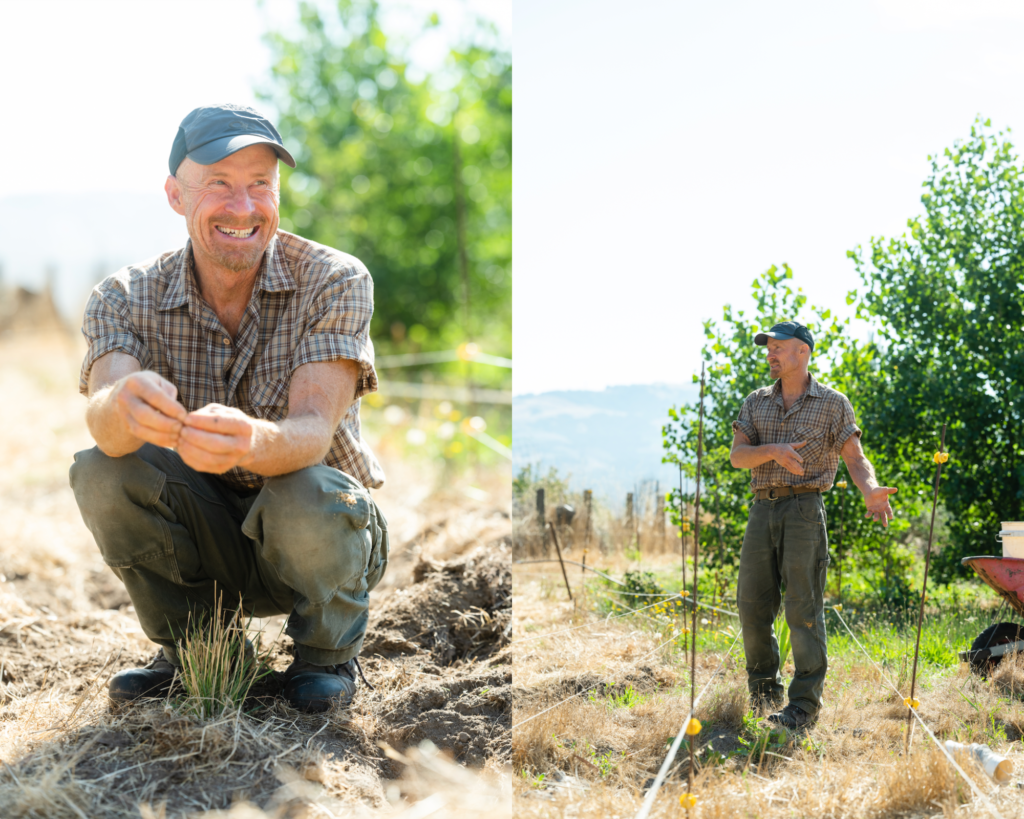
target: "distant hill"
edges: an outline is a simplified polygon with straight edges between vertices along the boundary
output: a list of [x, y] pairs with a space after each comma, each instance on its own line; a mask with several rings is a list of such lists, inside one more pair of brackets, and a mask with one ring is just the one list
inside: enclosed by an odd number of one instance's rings
[[609, 387], [601, 391], [559, 391], [514, 396], [513, 409], [514, 466], [516, 470], [528, 464], [540, 464], [543, 469], [554, 465], [561, 474], [570, 473], [573, 490], [591, 489], [599, 496], [605, 496], [614, 510], [624, 504], [625, 493], [643, 480], [659, 480], [665, 489], [678, 483], [676, 468], [662, 464], [661, 428], [667, 420], [667, 410], [671, 405], [692, 402], [699, 396], [696, 385], [649, 384]]

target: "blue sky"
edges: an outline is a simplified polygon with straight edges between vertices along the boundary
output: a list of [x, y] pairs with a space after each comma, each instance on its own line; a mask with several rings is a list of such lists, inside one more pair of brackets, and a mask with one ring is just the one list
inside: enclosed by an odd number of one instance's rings
[[905, 0], [833, 3], [759, 3], [636, 2], [627, 6], [602, 0], [515, 0], [516, 63], [514, 289], [514, 392], [520, 394], [559, 389], [598, 389], [611, 384], [687, 381], [699, 364], [703, 319], [720, 316], [722, 304], [749, 305], [749, 283], [770, 265], [788, 262], [811, 301], [846, 313], [844, 294], [859, 283], [845, 252], [877, 235], [898, 235], [921, 208], [919, 198], [930, 155], [967, 136], [977, 113], [1024, 133], [1024, 3]]

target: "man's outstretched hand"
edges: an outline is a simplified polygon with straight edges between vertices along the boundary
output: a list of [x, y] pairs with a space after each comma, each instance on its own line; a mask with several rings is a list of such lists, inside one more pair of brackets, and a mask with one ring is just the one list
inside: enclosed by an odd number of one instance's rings
[[867, 509], [865, 517], [881, 522], [883, 527], [887, 527], [889, 521], [895, 517], [889, 502], [889, 497], [897, 493], [899, 488], [880, 486], [872, 489], [864, 496]]
[[253, 440], [256, 423], [239, 409], [217, 404], [211, 404], [187, 415], [178, 438], [178, 453], [186, 464], [197, 471], [221, 474], [247, 461], [253, 449]]

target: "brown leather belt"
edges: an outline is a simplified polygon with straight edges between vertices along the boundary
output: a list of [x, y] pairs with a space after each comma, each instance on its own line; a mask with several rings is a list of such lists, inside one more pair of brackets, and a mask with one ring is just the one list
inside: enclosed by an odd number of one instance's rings
[[819, 488], [801, 486], [795, 487], [783, 486], [785, 487], [773, 487], [766, 489], [756, 490], [755, 495], [756, 500], [767, 499], [778, 499], [805, 493], [817, 492], [821, 492]]

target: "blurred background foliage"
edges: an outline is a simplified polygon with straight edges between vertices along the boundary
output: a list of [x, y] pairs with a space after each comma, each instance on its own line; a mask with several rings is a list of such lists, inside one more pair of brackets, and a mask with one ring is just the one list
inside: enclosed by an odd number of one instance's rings
[[[278, 127], [298, 166], [282, 173], [281, 228], [355, 255], [366, 264], [375, 282], [375, 310], [371, 331], [379, 362], [385, 366], [389, 355], [473, 349], [503, 358], [511, 355], [511, 189], [512, 115], [511, 55], [499, 47], [492, 25], [480, 20], [469, 41], [453, 48], [443, 67], [428, 74], [410, 63], [405, 45], [381, 29], [379, 3], [342, 0], [336, 4], [302, 2], [298, 35], [267, 34], [273, 57], [272, 75], [258, 93], [279, 112]], [[455, 397], [451, 400], [401, 401], [385, 415], [386, 424], [429, 457], [456, 459], [480, 450], [465, 434], [485, 430], [502, 446], [511, 446], [510, 408], [501, 401], [475, 405]], [[467, 386], [509, 392], [511, 368], [485, 365], [464, 354], [451, 361], [404, 365], [401, 370], [381, 368], [382, 394], [369, 397], [370, 407], [389, 402], [388, 380]], [[424, 29], [439, 24], [436, 14], [423, 19]], [[481, 454], [488, 462], [499, 456], [492, 450]], [[471, 430], [465, 421], [471, 418], [483, 419]]]
[[[882, 485], [898, 486], [895, 520], [887, 530], [863, 518], [863, 499], [852, 482], [825, 493], [832, 555], [849, 561], [850, 576], [870, 577], [874, 593], [896, 604], [912, 597], [911, 575], [927, 541], [935, 467], [933, 460], [943, 422], [949, 425], [945, 443], [951, 457], [943, 470], [936, 540], [935, 578], [946, 582], [963, 575], [962, 556], [1002, 553], [995, 539], [1003, 520], [1024, 520], [1024, 332], [1020, 319], [1024, 312], [1024, 175], [1008, 135], [978, 119], [968, 137], [931, 159], [931, 171], [923, 184], [923, 215], [908, 220], [908, 232], [898, 238], [874, 238], [869, 247], [849, 251], [862, 285], [847, 295], [847, 304], [856, 307], [853, 317], [839, 320], [830, 309], [809, 305], [788, 266], [772, 267], [752, 283], [757, 308], [746, 313], [724, 306], [721, 320], [705, 322], [706, 345], [705, 508], [717, 492], [728, 542], [727, 563], [737, 561], [749, 505], [749, 471], [733, 469], [727, 459], [733, 435], [731, 426], [745, 397], [768, 382], [763, 348], [755, 347], [752, 336], [775, 323], [796, 318], [814, 331], [813, 376], [850, 397], [863, 431], [862, 443]], [[679, 463], [691, 480], [695, 474], [697, 405], [672, 407], [662, 435], [666, 462]], [[700, 536], [709, 560], [716, 561], [715, 530], [711, 527]], [[840, 517], [843, 521], [842, 548], [837, 551]], [[837, 482], [849, 479], [841, 462]], [[678, 490], [667, 503], [678, 509]]]

